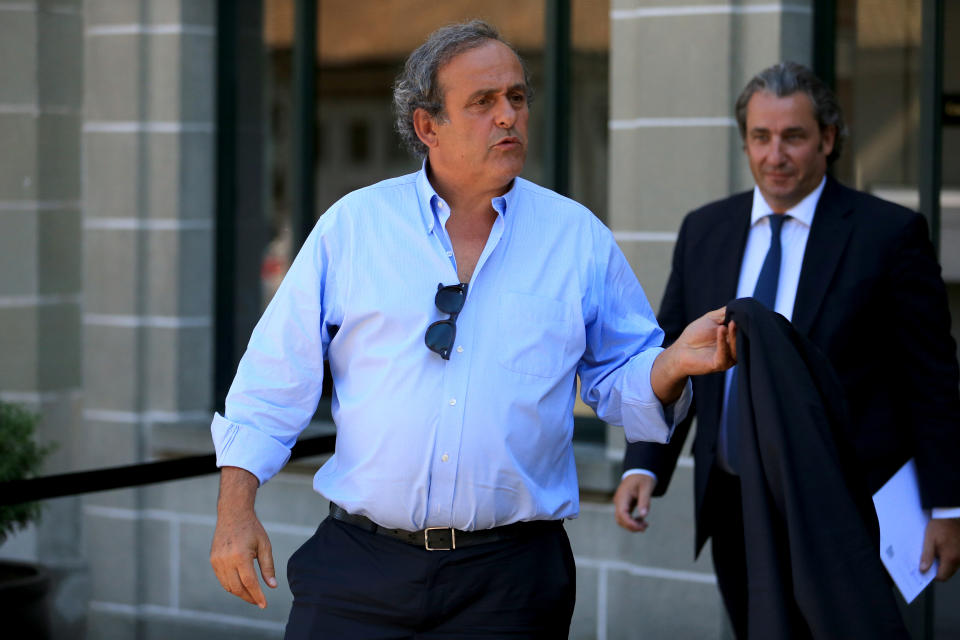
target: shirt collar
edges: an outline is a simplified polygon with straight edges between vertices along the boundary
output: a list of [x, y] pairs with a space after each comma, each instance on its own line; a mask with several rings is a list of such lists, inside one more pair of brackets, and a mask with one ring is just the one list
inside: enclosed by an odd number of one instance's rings
[[[816, 188], [795, 206], [785, 212], [793, 218], [809, 227], [811, 226], [817, 205], [826, 183], [826, 177], [824, 177]], [[763, 197], [758, 187], [754, 186], [754, 190], [751, 217], [751, 227], [754, 226], [757, 222], [773, 212]]]
[[[416, 179], [416, 187], [422, 221], [427, 233], [431, 233], [436, 223], [445, 224], [450, 214], [449, 206], [437, 193], [427, 177], [427, 159], [424, 159]], [[510, 189], [503, 195], [492, 198], [491, 205], [500, 215], [504, 215], [508, 210], [512, 210], [516, 206], [519, 177], [513, 179]]]

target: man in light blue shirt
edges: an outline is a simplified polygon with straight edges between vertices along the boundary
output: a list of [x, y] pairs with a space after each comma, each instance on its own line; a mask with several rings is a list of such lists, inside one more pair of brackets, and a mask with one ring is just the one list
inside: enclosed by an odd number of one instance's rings
[[329, 361], [334, 383], [332, 410], [337, 429], [336, 452], [315, 475], [313, 488], [331, 502], [331, 515], [290, 561], [288, 576], [295, 598], [286, 637], [410, 637], [424, 631], [439, 637], [565, 637], [573, 609], [574, 567], [561, 521], [578, 515], [578, 489], [572, 445], [573, 411], [578, 377], [582, 398], [607, 422], [624, 425], [628, 439], [665, 442], [691, 402], [688, 376], [728, 368], [733, 360], [722, 310], [703, 316], [667, 351], [660, 348], [663, 336], [640, 286], [609, 231], [582, 205], [519, 178], [526, 156], [530, 85], [521, 60], [490, 25], [476, 21], [440, 29], [411, 55], [393, 91], [399, 132], [424, 162], [420, 172], [382, 182], [344, 196], [320, 218], [253, 333], [226, 401], [225, 415], [215, 415], [211, 428], [223, 476], [211, 561], [223, 587], [250, 603], [267, 606], [251, 561], [256, 557], [266, 584], [276, 587], [270, 543], [252, 508], [257, 487], [281, 470], [297, 437], [312, 417], [320, 394], [324, 359]]

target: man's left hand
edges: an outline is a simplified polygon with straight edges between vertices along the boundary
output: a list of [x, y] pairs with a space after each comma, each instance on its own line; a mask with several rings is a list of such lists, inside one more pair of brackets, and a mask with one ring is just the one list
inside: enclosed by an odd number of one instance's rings
[[939, 581], [946, 581], [955, 573], [960, 565], [960, 518], [935, 518], [930, 520], [926, 528], [922, 554], [920, 564], [920, 570], [924, 572], [929, 569], [935, 557], [940, 561], [936, 578]]
[[736, 364], [736, 325], [732, 321], [728, 326], [723, 324], [725, 316], [725, 307], [707, 313], [688, 325], [674, 343], [657, 357], [651, 371], [651, 383], [654, 392], [663, 404], [668, 405], [677, 400], [681, 394], [689, 376], [723, 371]]

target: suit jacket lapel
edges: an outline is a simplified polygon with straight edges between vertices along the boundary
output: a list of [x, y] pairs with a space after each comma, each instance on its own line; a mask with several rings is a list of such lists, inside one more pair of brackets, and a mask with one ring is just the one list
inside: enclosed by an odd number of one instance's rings
[[842, 256], [852, 229], [851, 208], [843, 187], [829, 176], [826, 185], [818, 203], [804, 254], [793, 314], [792, 323], [802, 335], [809, 335], [822, 302]]
[[712, 256], [704, 256], [703, 264], [706, 268], [703, 291], [709, 296], [709, 309], [714, 309], [724, 305], [736, 296], [739, 274], [749, 228], [752, 200], [752, 192], [746, 192], [733, 203], [728, 224], [712, 229], [710, 242], [705, 242], [703, 246], [717, 252]]

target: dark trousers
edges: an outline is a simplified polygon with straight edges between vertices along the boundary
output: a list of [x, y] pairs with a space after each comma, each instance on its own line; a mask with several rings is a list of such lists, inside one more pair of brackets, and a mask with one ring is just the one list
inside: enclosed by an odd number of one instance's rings
[[455, 638], [490, 639], [516, 638], [552, 640], [567, 638], [575, 600], [575, 565], [569, 542], [562, 525], [539, 527], [526, 534], [511, 539], [447, 551], [430, 551], [327, 517], [312, 537], [289, 558], [287, 574], [294, 601], [286, 629], [285, 640], [329, 639], [346, 640], [383, 640]]
[[712, 473], [709, 490], [713, 513], [711, 527], [711, 552], [719, 589], [736, 637], [740, 639], [747, 639], [748, 617], [748, 594], [741, 491], [739, 478], [715, 468]]

